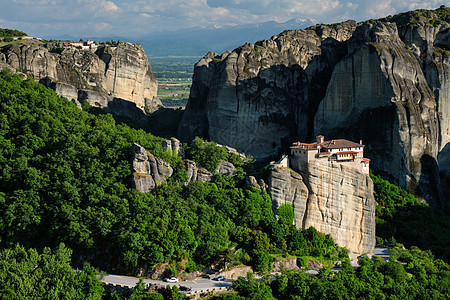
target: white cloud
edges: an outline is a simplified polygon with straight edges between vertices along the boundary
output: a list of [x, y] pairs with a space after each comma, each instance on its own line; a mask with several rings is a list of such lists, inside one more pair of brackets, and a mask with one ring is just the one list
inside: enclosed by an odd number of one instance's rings
[[16, 0], [9, 0], [13, 3], [18, 5], [31, 6], [53, 6], [63, 4], [63, 1], [59, 0]]
[[18, 28], [35, 35], [64, 34], [86, 34], [93, 35], [102, 34], [135, 35], [143, 34], [154, 31], [200, 26], [224, 25], [262, 22], [274, 20], [281, 22], [294, 18], [313, 18], [325, 23], [331, 23], [351, 19], [359, 21], [372, 18], [377, 18], [396, 13], [419, 8], [437, 8], [442, 4], [442, 0], [379, 0], [375, 1], [359, 0], [232, 0], [226, 1], [218, 0], [23, 0], [11, 0], [4, 3], [0, 12], [1, 26], [13, 24]]
[[100, 32], [105, 31], [106, 31], [112, 28], [112, 25], [108, 23], [102, 22], [101, 23], [97, 23], [93, 26], [95, 26], [95, 30]]
[[119, 11], [119, 7], [117, 5], [110, 1], [103, 1], [100, 5], [101, 9], [105, 10], [109, 12], [115, 12]]
[[341, 6], [340, 2], [337, 0], [319, 0], [317, 1], [305, 1], [301, 2], [291, 1], [285, 1], [290, 3], [292, 8], [289, 11], [290, 17], [296, 14], [302, 14], [300, 13], [317, 16], [324, 14], [329, 12], [335, 10]]

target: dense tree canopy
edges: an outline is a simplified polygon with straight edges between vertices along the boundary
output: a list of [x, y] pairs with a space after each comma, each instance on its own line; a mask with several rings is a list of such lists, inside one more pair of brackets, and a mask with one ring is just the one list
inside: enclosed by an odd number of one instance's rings
[[18, 30], [10, 29], [4, 29], [0, 28], [0, 37], [16, 37], [27, 36], [27, 34]]
[[[271, 269], [272, 254], [292, 252], [299, 254], [336, 255], [338, 247], [327, 237], [297, 230], [293, 225], [276, 219], [272, 211], [271, 199], [266, 192], [247, 187], [241, 171], [234, 177], [215, 176], [211, 182], [192, 182], [186, 186], [177, 180], [186, 168], [179, 157], [162, 149], [162, 139], [118, 123], [108, 114], [91, 115], [32, 80], [24, 80], [3, 70], [0, 74], [0, 200], [0, 243], [4, 248], [20, 243], [27, 247], [55, 247], [62, 241], [74, 251], [74, 262], [80, 262], [89, 256], [93, 265], [109, 270], [113, 269], [130, 270], [163, 262], [172, 262], [177, 268], [195, 271], [225, 256], [235, 264], [244, 262], [254, 265], [258, 271]], [[170, 163], [175, 168], [175, 174], [168, 182], [158, 186], [155, 195], [141, 193], [131, 188], [131, 146], [133, 142], [139, 143], [156, 156]], [[213, 170], [217, 161], [209, 167], [207, 157], [235, 161], [240, 159], [229, 154], [220, 146], [197, 139], [189, 149], [189, 154], [201, 165]]]
[[408, 246], [417, 246], [423, 249], [431, 249], [435, 255], [449, 263], [450, 261], [450, 204], [448, 203], [441, 207], [433, 209], [425, 203], [421, 203], [412, 195], [376, 175], [370, 174], [374, 184], [374, 196], [377, 203], [376, 213], [377, 231], [377, 236], [383, 239], [385, 244], [389, 246], [393, 246], [398, 242]]
[[71, 250], [61, 244], [53, 251], [46, 247], [40, 255], [35, 249], [26, 250], [24, 247], [17, 245], [9, 249], [4, 249], [0, 254], [0, 299], [101, 299], [104, 291], [101, 283], [97, 276], [97, 272], [89, 265], [85, 265], [84, 271], [77, 270], [73, 270], [70, 263]]
[[[378, 298], [403, 298], [411, 293], [412, 298], [435, 298], [448, 297], [449, 275], [448, 265], [443, 261], [434, 259], [430, 252], [395, 250], [392, 261], [385, 263], [376, 259], [361, 258], [359, 268], [355, 271], [349, 266], [347, 252], [336, 245], [330, 237], [311, 228], [299, 230], [293, 224], [293, 208], [289, 205], [280, 206], [278, 219], [273, 213], [271, 200], [266, 191], [247, 186], [242, 171], [242, 160], [213, 143], [196, 138], [187, 150], [187, 156], [213, 173], [220, 160], [231, 161], [240, 171], [233, 177], [215, 175], [211, 182], [184, 182], [186, 171], [182, 159], [162, 148], [162, 139], [115, 121], [110, 114], [89, 114], [32, 80], [24, 80], [3, 70], [0, 75], [0, 247], [0, 292], [3, 298], [85, 298], [178, 299], [179, 291], [170, 289], [147, 294], [141, 284], [128, 294], [105, 293], [94, 278], [96, 271], [87, 265], [84, 272], [74, 272], [69, 265], [81, 267], [86, 260], [105, 270], [127, 272], [165, 262], [171, 265], [170, 272], [200, 270], [213, 264], [222, 269], [242, 264], [250, 265], [257, 271], [270, 272], [274, 258], [297, 256], [301, 265], [313, 258], [327, 262], [342, 261], [345, 270], [333, 276], [327, 267], [316, 277], [300, 272], [288, 272], [271, 281], [259, 282], [252, 277], [236, 280], [233, 293], [217, 296], [217, 299]], [[396, 239], [408, 246], [415, 245], [436, 251], [439, 258], [449, 260], [449, 206], [436, 212], [410, 195], [373, 175], [377, 203], [377, 234], [386, 241]], [[170, 163], [176, 172], [168, 181], [157, 186], [155, 194], [143, 194], [131, 188], [131, 146], [135, 141], [154, 155]]]
[[421, 251], [417, 248], [409, 250], [394, 248], [388, 263], [375, 256], [371, 259], [364, 255], [359, 258], [359, 267], [355, 270], [350, 266], [344, 266], [343, 270], [333, 275], [330, 269], [324, 268], [315, 277], [302, 270], [298, 271], [288, 270], [281, 275], [275, 276], [275, 280], [265, 280], [261, 283], [250, 274], [247, 278], [239, 277], [233, 284], [234, 292], [214, 296], [210, 298], [215, 300], [224, 299], [364, 299], [450, 299], [450, 270], [449, 265], [440, 260], [435, 260], [429, 251]]

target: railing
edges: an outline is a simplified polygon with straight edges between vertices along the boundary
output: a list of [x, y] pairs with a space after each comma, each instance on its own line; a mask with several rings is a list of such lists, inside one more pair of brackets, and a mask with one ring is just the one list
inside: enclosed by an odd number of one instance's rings
[[186, 296], [193, 297], [196, 299], [202, 295], [203, 294], [210, 293], [210, 292], [214, 293], [226, 291], [230, 288], [227, 287], [213, 287], [215, 288], [210, 288], [202, 290], [198, 290], [185, 292], [179, 292], [185, 294]]

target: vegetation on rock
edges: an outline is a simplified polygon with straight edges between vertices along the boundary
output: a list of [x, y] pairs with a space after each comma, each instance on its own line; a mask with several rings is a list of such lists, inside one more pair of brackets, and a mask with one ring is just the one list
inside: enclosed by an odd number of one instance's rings
[[0, 28], [0, 37], [18, 37], [27, 36], [27, 34], [21, 31], [12, 29], [6, 29]]

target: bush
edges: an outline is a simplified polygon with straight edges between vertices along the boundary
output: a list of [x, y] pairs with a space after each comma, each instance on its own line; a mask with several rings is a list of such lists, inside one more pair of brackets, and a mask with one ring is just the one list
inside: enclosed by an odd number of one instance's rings
[[205, 141], [199, 137], [196, 137], [193, 141], [191, 145], [188, 149], [188, 156], [200, 165], [209, 171], [214, 172], [217, 166], [221, 160], [226, 160], [228, 156], [228, 151], [223, 147], [219, 147], [215, 142], [209, 142]]
[[294, 220], [294, 210], [292, 205], [288, 204], [283, 204], [278, 208], [278, 212], [277, 212], [280, 223], [288, 225], [293, 224]]

